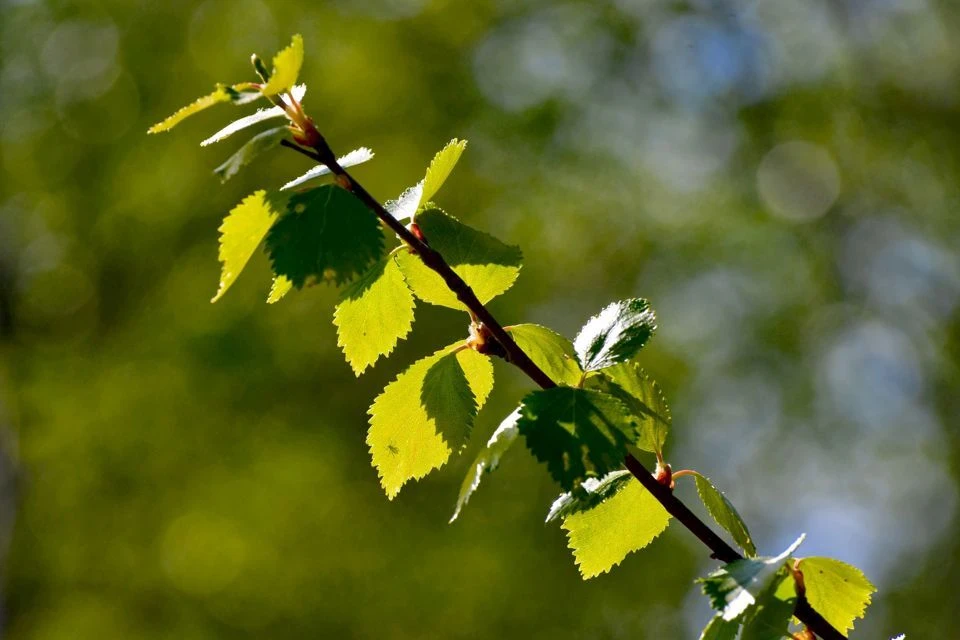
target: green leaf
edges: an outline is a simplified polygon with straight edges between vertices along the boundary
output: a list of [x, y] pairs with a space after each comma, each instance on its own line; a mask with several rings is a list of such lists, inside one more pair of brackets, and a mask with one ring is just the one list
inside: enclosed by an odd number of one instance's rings
[[450, 442], [454, 439], [440, 434], [461, 434], [468, 431], [477, 413], [489, 394], [493, 381], [492, 365], [478, 361], [487, 358], [469, 350], [454, 351], [462, 345], [458, 342], [416, 362], [387, 386], [370, 407], [370, 426], [367, 437], [373, 465], [377, 468], [381, 483], [389, 499], [393, 499], [408, 480], [421, 478], [447, 461], [451, 452]]
[[569, 340], [547, 328], [533, 324], [520, 324], [506, 328], [518, 345], [542, 371], [556, 383], [571, 386], [578, 386], [582, 373], [572, 346]]
[[701, 500], [713, 519], [724, 529], [730, 533], [734, 540], [745, 552], [749, 556], [757, 556], [757, 551], [748, 528], [735, 508], [725, 495], [716, 488], [709, 479], [699, 474], [694, 475], [697, 490]]
[[863, 617], [871, 601], [871, 594], [877, 590], [858, 568], [837, 560], [824, 557], [812, 557], [799, 560], [799, 569], [803, 575], [806, 597], [810, 605], [837, 629], [843, 632], [853, 628], [855, 619]]
[[794, 581], [785, 568], [781, 568], [771, 585], [763, 592], [759, 596], [756, 603], [750, 607], [745, 617], [740, 640], [780, 640], [789, 635], [789, 625], [795, 608], [796, 596]]
[[340, 284], [350, 280], [383, 255], [383, 238], [377, 218], [353, 195], [336, 185], [326, 185], [290, 195], [286, 211], [271, 229], [267, 237], [267, 245], [275, 274], [285, 276], [298, 288], [321, 281], [332, 281]]
[[231, 101], [231, 95], [224, 86], [218, 85], [213, 92], [198, 99], [192, 103], [182, 108], [161, 122], [152, 126], [148, 130], [148, 134], [153, 134], [161, 132], [168, 131], [188, 117], [219, 103]]
[[[254, 113], [244, 117], [235, 120], [211, 136], [201, 142], [199, 146], [206, 146], [223, 140], [237, 132], [255, 125], [266, 120], [286, 116], [285, 110], [279, 106], [272, 107], [258, 110]], [[295, 99], [299, 101], [303, 99], [306, 91], [306, 85], [298, 85], [293, 88], [292, 92]]]
[[573, 514], [591, 509], [611, 496], [621, 489], [623, 485], [631, 481], [632, 475], [628, 470], [618, 470], [607, 474], [601, 479], [587, 478], [577, 490], [561, 494], [552, 504], [545, 521], [547, 523]]
[[219, 257], [222, 267], [219, 289], [210, 302], [218, 301], [235, 281], [277, 218], [284, 205], [283, 199], [272, 193], [269, 197], [266, 191], [259, 190], [246, 198], [229, 213], [220, 226]]
[[564, 518], [562, 527], [568, 531], [568, 540], [581, 573], [586, 580], [606, 572], [619, 563], [630, 553], [646, 546], [665, 530], [669, 523], [670, 515], [651, 493], [637, 482], [622, 484], [620, 490], [590, 510], [573, 514]]
[[269, 80], [262, 90], [263, 95], [270, 96], [289, 90], [296, 82], [303, 62], [304, 54], [303, 40], [301, 34], [297, 34], [292, 37], [292, 43], [276, 54], [273, 60], [273, 70]]
[[399, 340], [403, 338], [410, 332], [414, 318], [414, 298], [407, 286], [393, 256], [386, 256], [343, 291], [334, 314], [334, 323], [337, 328], [338, 343], [357, 377], [369, 366], [373, 365], [379, 357], [389, 355]]
[[[368, 161], [373, 158], [374, 154], [369, 148], [361, 147], [337, 159], [338, 164], [345, 168], [348, 168]], [[283, 185], [280, 190], [287, 190], [298, 186], [312, 179], [326, 175], [331, 173], [330, 169], [325, 165], [320, 164], [312, 168], [297, 178]]]
[[739, 560], [725, 565], [699, 581], [705, 594], [710, 599], [712, 607], [721, 612], [723, 619], [728, 621], [736, 619], [757, 601], [757, 597], [771, 585], [789, 558], [804, 540], [806, 535], [802, 535], [782, 553], [775, 557], [763, 557]]
[[472, 495], [478, 488], [483, 476], [498, 469], [501, 458], [517, 439], [518, 433], [517, 422], [520, 416], [519, 407], [506, 417], [494, 432], [484, 448], [478, 453], [462, 483], [454, 512], [449, 521], [451, 523], [455, 521]]
[[429, 202], [439, 190], [449, 176], [467, 146], [467, 141], [454, 138], [433, 158], [426, 172], [422, 191], [421, 202]]
[[736, 621], [726, 621], [719, 614], [713, 617], [701, 634], [699, 640], [734, 640], [739, 629], [739, 623]]
[[521, 419], [518, 424], [520, 433], [524, 435], [528, 447], [536, 458], [547, 465], [549, 472], [564, 490], [571, 491], [589, 477], [601, 476], [622, 466], [627, 444], [637, 439], [636, 422], [625, 405], [616, 398], [596, 391], [566, 387], [557, 387], [533, 392], [524, 397], [521, 407]]
[[293, 283], [289, 279], [281, 275], [279, 276], [274, 276], [270, 292], [267, 299], [267, 304], [274, 304], [284, 297], [293, 287]]
[[574, 342], [576, 352], [585, 371], [598, 370], [630, 359], [644, 346], [656, 329], [656, 316], [646, 300], [635, 298], [612, 303], [591, 319], [584, 325]]
[[[509, 289], [519, 273], [522, 257], [519, 248], [505, 244], [488, 234], [472, 229], [438, 209], [430, 209], [418, 216], [418, 224], [433, 249], [439, 252], [453, 269], [474, 291], [481, 303], [485, 303]], [[399, 252], [398, 262], [408, 284], [417, 296], [426, 302], [451, 308], [466, 310], [439, 275], [425, 265], [417, 255], [409, 252]]]
[[624, 362], [602, 370], [601, 375], [595, 375], [587, 378], [587, 387], [596, 388], [617, 397], [630, 407], [639, 424], [639, 438], [634, 445], [644, 450], [661, 453], [671, 424], [671, 414], [659, 385], [647, 375], [636, 362]]
[[215, 169], [214, 173], [220, 177], [221, 182], [225, 182], [238, 173], [240, 169], [252, 162], [259, 155], [279, 145], [280, 141], [284, 139], [288, 133], [287, 126], [281, 126], [263, 131], [249, 140], [225, 161]]

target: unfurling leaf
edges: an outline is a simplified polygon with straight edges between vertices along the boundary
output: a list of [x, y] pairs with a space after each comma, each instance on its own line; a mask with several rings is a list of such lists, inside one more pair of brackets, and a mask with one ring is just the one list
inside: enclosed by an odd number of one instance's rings
[[411, 329], [414, 318], [414, 298], [407, 286], [393, 256], [388, 256], [375, 264], [364, 274], [344, 290], [334, 313], [334, 323], [337, 327], [338, 343], [355, 374], [359, 376], [369, 366], [373, 365], [381, 355], [389, 355], [399, 340], [405, 337]]
[[607, 474], [601, 479], [589, 478], [575, 491], [562, 493], [552, 504], [544, 522], [550, 522], [573, 514], [591, 509], [611, 496], [621, 489], [623, 485], [631, 481], [632, 475], [628, 470], [618, 470]]
[[480, 451], [474, 460], [461, 486], [454, 512], [449, 522], [454, 522], [472, 495], [477, 489], [484, 475], [497, 469], [502, 457], [517, 439], [518, 433], [517, 422], [520, 416], [519, 407], [506, 417], [494, 432], [484, 448]]
[[268, 196], [266, 191], [260, 190], [246, 198], [229, 213], [220, 226], [219, 257], [222, 267], [219, 289], [210, 302], [218, 301], [235, 281], [271, 227], [277, 219], [284, 206], [284, 199], [273, 195]]
[[[235, 120], [217, 132], [200, 143], [201, 146], [206, 146], [223, 140], [235, 133], [249, 127], [272, 118], [283, 117], [287, 114], [281, 106], [274, 106], [272, 107], [258, 110], [254, 113], [244, 117]], [[292, 91], [295, 99], [299, 101], [304, 97], [306, 90], [306, 85], [296, 85]]]
[[637, 298], [616, 302], [609, 305], [585, 324], [574, 341], [575, 350], [585, 371], [592, 371], [605, 368], [630, 359], [644, 346], [656, 329], [656, 317], [646, 300]]
[[582, 373], [572, 346], [569, 340], [547, 328], [533, 324], [519, 324], [506, 329], [517, 344], [543, 372], [555, 382], [569, 386], [577, 386]]
[[735, 640], [739, 627], [739, 622], [735, 621], [725, 621], [722, 616], [718, 614], [712, 618], [701, 634], [699, 640]]
[[349, 192], [334, 185], [325, 185], [320, 187], [290, 195], [286, 211], [270, 230], [266, 242], [276, 275], [286, 277], [298, 288], [317, 282], [330, 281], [341, 284], [350, 280], [383, 255], [383, 236], [376, 216]]
[[696, 487], [701, 500], [713, 519], [723, 528], [730, 533], [734, 540], [744, 551], [749, 556], [756, 556], [757, 552], [748, 528], [735, 508], [725, 495], [714, 486], [709, 479], [699, 474], [695, 474]]
[[858, 568], [837, 560], [824, 557], [801, 558], [798, 567], [803, 576], [807, 599], [810, 605], [837, 629], [844, 633], [853, 628], [855, 620], [864, 616], [866, 610], [876, 589]]
[[[418, 216], [418, 223], [430, 246], [441, 254], [454, 271], [471, 287], [481, 303], [485, 304], [511, 287], [519, 272], [522, 258], [519, 248], [505, 244], [490, 235], [471, 228], [438, 209], [430, 209]], [[403, 250], [397, 256], [400, 267], [409, 286], [418, 297], [426, 302], [451, 308], [465, 310], [464, 306], [437, 273], [425, 265], [418, 255]]]
[[636, 421], [627, 407], [618, 399], [596, 391], [566, 387], [557, 387], [533, 392], [524, 397], [521, 407], [521, 418], [517, 426], [532, 454], [546, 465], [553, 478], [567, 491], [573, 490], [589, 477], [598, 477], [620, 468], [627, 452], [626, 446], [637, 439]]
[[289, 90], [296, 82], [303, 62], [304, 54], [303, 40], [300, 34], [293, 35], [291, 44], [276, 54], [273, 60], [273, 70], [269, 80], [262, 90], [263, 95], [270, 96]]
[[425, 178], [415, 185], [407, 189], [395, 200], [387, 202], [385, 208], [398, 220], [402, 221], [416, 216], [421, 206], [426, 206], [441, 187], [449, 176], [466, 147], [468, 141], [464, 140], [453, 139], [439, 152], [433, 158], [426, 172]]
[[468, 431], [493, 386], [493, 370], [486, 357], [455, 344], [447, 347], [413, 364], [385, 388], [370, 407], [370, 427], [367, 437], [373, 464], [377, 469], [381, 484], [391, 501], [408, 480], [421, 478], [448, 460], [452, 446], [459, 448], [459, 437]]
[[[347, 168], [364, 163], [373, 158], [374, 154], [369, 148], [361, 147], [337, 159], [338, 164], [343, 167]], [[326, 165], [317, 165], [306, 172], [297, 178], [283, 185], [280, 190], [287, 190], [298, 186], [312, 179], [332, 173]]]
[[176, 112], [159, 123], [154, 125], [148, 129], [148, 134], [153, 134], [161, 132], [168, 131], [188, 117], [219, 103], [231, 101], [231, 95], [224, 86], [218, 85], [213, 92], [198, 99], [192, 103], [180, 109]]
[[796, 596], [794, 581], [785, 568], [781, 568], [769, 587], [758, 595], [756, 603], [749, 608], [743, 620], [743, 629], [739, 640], [781, 640], [788, 636], [789, 625], [795, 608]]
[[238, 173], [240, 169], [252, 162], [259, 155], [279, 145], [288, 133], [287, 126], [281, 126], [263, 131], [249, 140], [225, 161], [215, 169], [214, 173], [220, 177], [221, 182], [225, 182]]
[[671, 424], [671, 414], [659, 385], [649, 377], [636, 362], [624, 362], [604, 369], [597, 375], [589, 376], [587, 387], [596, 388], [617, 397], [630, 407], [639, 424], [639, 438], [635, 445], [642, 450], [661, 453]]
[[708, 596], [714, 609], [720, 612], [724, 620], [734, 620], [756, 602], [758, 597], [772, 584], [788, 560], [804, 540], [806, 535], [802, 535], [782, 553], [775, 557], [763, 557], [738, 560], [727, 564], [698, 581], [702, 583], [703, 592]]
[[575, 513], [564, 518], [562, 527], [568, 531], [568, 540], [581, 573], [586, 580], [606, 572], [619, 563], [630, 553], [646, 546], [664, 531], [669, 523], [670, 515], [657, 499], [638, 482], [629, 482], [620, 485], [617, 491], [598, 505], [586, 511]]

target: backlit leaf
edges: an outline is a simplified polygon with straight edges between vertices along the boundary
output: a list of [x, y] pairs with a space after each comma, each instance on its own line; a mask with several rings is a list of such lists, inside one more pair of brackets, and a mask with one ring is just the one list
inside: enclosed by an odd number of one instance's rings
[[260, 190], [246, 198], [229, 213], [220, 226], [219, 257], [222, 267], [219, 289], [211, 302], [219, 300], [235, 281], [277, 218], [284, 205], [283, 200], [267, 194], [265, 190]]
[[[438, 209], [430, 209], [418, 216], [418, 223], [432, 248], [438, 251], [457, 274], [461, 276], [484, 304], [509, 289], [519, 273], [522, 257], [519, 248], [505, 244], [488, 234], [472, 229]], [[416, 254], [406, 251], [398, 253], [398, 262], [408, 284], [417, 296], [426, 302], [456, 309], [466, 309], [437, 273], [426, 266]]]
[[213, 92], [198, 99], [189, 105], [182, 108], [161, 122], [154, 125], [148, 129], [148, 134], [153, 134], [161, 132], [168, 131], [188, 117], [219, 103], [231, 101], [231, 97], [225, 87], [218, 85]]
[[267, 245], [275, 274], [285, 276], [298, 288], [317, 282], [328, 281], [340, 284], [350, 280], [383, 255], [383, 236], [376, 216], [349, 192], [334, 185], [325, 185], [290, 195], [286, 211], [274, 225], [267, 237]]
[[876, 589], [858, 568], [837, 560], [824, 557], [801, 558], [799, 565], [806, 591], [806, 596], [810, 605], [837, 629], [843, 632], [853, 628], [855, 620], [864, 616], [866, 610]]
[[701, 634], [699, 640], [735, 640], [739, 627], [739, 622], [735, 621], [726, 621], [719, 614], [713, 617]]
[[459, 140], [455, 138], [448, 143], [432, 160], [426, 172], [422, 191], [421, 202], [429, 202], [439, 190], [451, 173], [467, 145], [467, 140]]
[[214, 173], [220, 177], [221, 182], [225, 182], [238, 173], [240, 169], [252, 162], [259, 155], [279, 145], [289, 132], [286, 126], [282, 126], [263, 131], [249, 140], [225, 161], [215, 169]]
[[713, 519], [723, 528], [730, 533], [734, 540], [745, 552], [749, 556], [756, 556], [757, 552], [747, 527], [737, 511], [724, 494], [717, 489], [709, 479], [697, 473], [695, 479], [697, 490], [701, 500]]
[[542, 371], [556, 383], [571, 386], [577, 386], [582, 373], [572, 346], [569, 340], [547, 328], [533, 324], [522, 324], [508, 327], [507, 330], [518, 345]]
[[274, 304], [284, 297], [293, 287], [293, 283], [289, 279], [281, 275], [279, 276], [274, 276], [270, 292], [267, 299], [267, 304]]
[[568, 540], [581, 573], [585, 579], [605, 573], [618, 564], [630, 553], [646, 546], [665, 530], [669, 523], [670, 515], [655, 497], [638, 482], [630, 482], [621, 485], [619, 490], [598, 505], [591, 509], [564, 517], [562, 527], [568, 531]]
[[271, 96], [288, 90], [296, 83], [304, 56], [303, 38], [299, 33], [293, 36], [291, 44], [276, 54], [273, 60], [273, 70], [267, 84], [263, 87], [262, 92], [264, 96]]
[[359, 376], [381, 356], [389, 355], [399, 340], [405, 337], [411, 329], [414, 318], [414, 298], [407, 286], [398, 266], [391, 255], [374, 264], [370, 269], [343, 291], [334, 314], [334, 323], [337, 327], [338, 343], [355, 374]]
[[575, 350], [585, 371], [591, 371], [605, 368], [632, 358], [645, 345], [656, 329], [656, 317], [646, 300], [635, 298], [612, 303], [591, 319], [584, 325], [574, 342]]
[[590, 477], [599, 477], [622, 466], [627, 444], [636, 440], [636, 421], [627, 407], [618, 399], [597, 391], [567, 387], [558, 387], [532, 392], [525, 397], [521, 406], [521, 417], [518, 427], [533, 455], [547, 466], [550, 473], [563, 489], [569, 491]]
[[659, 385], [647, 375], [637, 363], [628, 361], [603, 369], [600, 375], [595, 375], [588, 378], [588, 387], [599, 389], [617, 397], [630, 407], [638, 421], [639, 429], [639, 438], [634, 446], [652, 452], [661, 452], [671, 424], [671, 414]]
[[400, 222], [413, 217], [418, 211], [422, 198], [424, 182], [421, 180], [418, 184], [405, 190], [396, 200], [388, 201], [384, 206], [390, 214]]
[[[345, 168], [348, 168], [368, 161], [373, 158], [374, 154], [369, 148], [361, 147], [337, 159], [338, 164]], [[325, 165], [320, 164], [312, 168], [297, 178], [283, 185], [280, 190], [292, 189], [312, 179], [326, 175], [331, 173], [330, 169]]]
[[781, 640], [788, 635], [789, 624], [794, 612], [796, 600], [796, 592], [793, 579], [783, 567], [768, 588], [758, 596], [756, 603], [751, 606], [744, 617], [743, 626], [740, 640]]
[[[258, 110], [254, 113], [244, 117], [235, 120], [217, 132], [200, 143], [201, 146], [206, 146], [225, 139], [235, 133], [249, 127], [272, 118], [283, 117], [286, 115], [285, 110], [279, 106], [272, 107]], [[305, 85], [298, 85], [293, 88], [292, 92], [297, 100], [302, 100], [306, 90]]]
[[517, 425], [520, 415], [519, 407], [506, 417], [494, 432], [484, 448], [479, 452], [468, 470], [460, 489], [454, 513], [450, 519], [450, 523], [455, 521], [472, 495], [478, 488], [484, 475], [497, 469], [503, 456], [516, 440], [519, 433]]
[[563, 493], [553, 502], [546, 518], [545, 523], [579, 512], [589, 510], [620, 490], [622, 485], [632, 481], [632, 474], [626, 470], [619, 470], [606, 474], [602, 479], [588, 478], [574, 491]]

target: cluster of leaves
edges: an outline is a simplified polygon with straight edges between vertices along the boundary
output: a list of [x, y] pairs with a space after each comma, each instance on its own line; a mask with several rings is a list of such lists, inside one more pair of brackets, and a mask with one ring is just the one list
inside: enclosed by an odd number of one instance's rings
[[[563, 491], [548, 510], [547, 521], [560, 521], [582, 575], [587, 579], [605, 573], [631, 553], [648, 545], [667, 528], [672, 518], [663, 505], [622, 467], [632, 449], [653, 453], [661, 463], [672, 416], [660, 387], [643, 369], [638, 355], [656, 331], [656, 315], [646, 300], [635, 298], [612, 303], [586, 322], [573, 342], [548, 328], [527, 323], [505, 328], [515, 342], [557, 386], [529, 392], [499, 425], [474, 460], [461, 487], [451, 522], [456, 519], [487, 473], [493, 472], [520, 436]], [[306, 183], [331, 172], [321, 164], [275, 190], [256, 190], [228, 213], [220, 228], [221, 281], [213, 301], [219, 300], [235, 281], [255, 251], [264, 244], [275, 275], [267, 301], [273, 304], [293, 289], [323, 282], [343, 287], [332, 317], [345, 358], [358, 377], [410, 333], [417, 301], [468, 312], [444, 280], [404, 243], [387, 249], [387, 235], [376, 215], [339, 184], [304, 187]], [[494, 358], [468, 338], [446, 346], [410, 365], [377, 396], [370, 407], [367, 443], [385, 495], [392, 500], [408, 481], [423, 478], [466, 447], [479, 412], [494, 386]], [[855, 568], [827, 558], [791, 559], [799, 541], [777, 557], [760, 557], [746, 524], [728, 499], [706, 477], [690, 471], [706, 511], [743, 551], [746, 558], [726, 565], [702, 580], [703, 589], [718, 612], [701, 638], [754, 640], [787, 637], [796, 598], [795, 583], [803, 582], [808, 602], [838, 629], [848, 630], [868, 605], [873, 587]], [[466, 142], [454, 139], [433, 158], [422, 179], [385, 207], [399, 221], [408, 222], [472, 289], [482, 304], [504, 293], [514, 284], [521, 267], [521, 250], [459, 221], [432, 202], [466, 149]], [[215, 171], [225, 181], [260, 153], [290, 136], [301, 142], [308, 119], [301, 104], [307, 88], [296, 84], [303, 57], [303, 40], [298, 36], [274, 58], [271, 74], [254, 62], [263, 82], [222, 85], [149, 130], [166, 131], [187, 117], [217, 103], [245, 104], [259, 97], [273, 105], [236, 120], [202, 142], [210, 145], [271, 118], [285, 118], [287, 124], [257, 133]], [[374, 155], [364, 147], [338, 159], [345, 168], [367, 161]]]

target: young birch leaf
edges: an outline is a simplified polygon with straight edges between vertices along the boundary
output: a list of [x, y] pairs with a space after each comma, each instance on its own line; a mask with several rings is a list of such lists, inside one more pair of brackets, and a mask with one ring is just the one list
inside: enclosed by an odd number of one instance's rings
[[638, 421], [639, 427], [639, 439], [634, 445], [646, 451], [661, 452], [670, 427], [672, 418], [664, 396], [658, 384], [649, 377], [636, 362], [624, 362], [601, 370], [603, 375], [588, 377], [588, 386], [601, 390], [617, 397], [630, 407]]
[[619, 491], [623, 485], [631, 481], [632, 475], [628, 470], [618, 470], [607, 474], [601, 479], [589, 478], [575, 491], [567, 492], [560, 495], [552, 504], [545, 520], [548, 523], [560, 518], [591, 509]]
[[[201, 142], [199, 146], [206, 146], [223, 140], [235, 133], [269, 119], [285, 116], [285, 110], [279, 106], [275, 106], [269, 108], [259, 109], [254, 113], [244, 117], [235, 120], [211, 136]], [[292, 92], [296, 100], [300, 101], [306, 93], [306, 85], [298, 85], [293, 88]]]
[[235, 281], [277, 218], [283, 206], [282, 200], [275, 197], [268, 196], [266, 191], [260, 190], [246, 198], [229, 213], [220, 226], [219, 259], [222, 264], [221, 276], [218, 290], [211, 302], [219, 300]]
[[665, 530], [669, 523], [670, 515], [651, 493], [637, 482], [622, 484], [620, 490], [592, 509], [567, 516], [561, 526], [568, 531], [568, 542], [583, 577], [588, 579], [606, 572], [619, 563], [630, 553], [646, 546]]
[[796, 593], [793, 580], [784, 568], [779, 573], [770, 586], [758, 596], [757, 601], [748, 611], [745, 617], [740, 640], [781, 640], [788, 635], [790, 621], [793, 616], [796, 600]]
[[231, 101], [231, 96], [228, 92], [226, 87], [219, 84], [213, 92], [198, 99], [189, 105], [182, 108], [161, 122], [154, 125], [148, 129], [148, 134], [153, 134], [168, 131], [188, 117], [219, 103]]
[[529, 393], [521, 404], [521, 418], [518, 424], [519, 431], [525, 438], [527, 446], [536, 458], [547, 465], [548, 470], [565, 491], [571, 491], [589, 477], [601, 476], [620, 467], [627, 452], [626, 446], [637, 439], [636, 421], [627, 407], [618, 399], [596, 391], [566, 387], [558, 387]]
[[426, 172], [421, 198], [421, 202], [429, 202], [439, 190], [449, 176], [467, 146], [467, 140], [459, 140], [455, 138], [448, 143], [432, 160]]
[[276, 54], [273, 60], [273, 71], [267, 83], [262, 90], [263, 95], [270, 96], [289, 90], [296, 82], [303, 62], [304, 54], [303, 40], [300, 34], [293, 35], [291, 44]]
[[276, 275], [286, 277], [298, 288], [321, 281], [331, 281], [342, 284], [365, 270], [370, 263], [380, 258], [383, 253], [383, 238], [377, 218], [353, 195], [335, 185], [326, 185], [290, 195], [287, 210], [269, 231], [266, 244]]
[[779, 556], [743, 559], [727, 564], [713, 572], [706, 577], [698, 580], [702, 585], [703, 592], [709, 598], [714, 609], [720, 612], [725, 621], [735, 620], [757, 601], [757, 597], [771, 585], [788, 559], [803, 542], [806, 535], [802, 535]]
[[844, 633], [853, 628], [855, 619], [862, 618], [871, 601], [871, 595], [877, 590], [860, 570], [853, 566], [834, 559], [822, 557], [801, 558], [799, 565], [806, 591], [806, 596], [810, 605], [837, 629]]
[[709, 479], [697, 473], [695, 479], [696, 487], [701, 500], [713, 519], [724, 529], [730, 533], [734, 540], [745, 552], [747, 556], [753, 557], [757, 555], [756, 548], [746, 525], [737, 511], [724, 494], [717, 489]]
[[738, 621], [726, 621], [719, 615], [715, 615], [701, 633], [699, 640], [735, 640], [739, 627]]
[[289, 279], [281, 275], [279, 276], [274, 276], [270, 292], [267, 299], [267, 304], [274, 304], [284, 297], [292, 288], [293, 284]]
[[288, 134], [287, 126], [281, 126], [263, 131], [249, 140], [225, 161], [215, 169], [214, 173], [220, 177], [221, 182], [225, 182], [238, 173], [240, 169], [252, 162], [259, 155], [279, 145], [281, 140]]
[[521, 324], [506, 328], [518, 345], [545, 374], [557, 383], [572, 386], [578, 386], [582, 372], [572, 345], [569, 340], [547, 328], [533, 324]]
[[478, 488], [483, 476], [497, 469], [503, 456], [516, 440], [519, 433], [517, 425], [520, 415], [519, 407], [506, 417], [494, 432], [484, 448], [478, 453], [462, 483], [454, 512], [449, 521], [451, 523], [455, 521], [472, 495]]
[[369, 366], [373, 365], [379, 357], [389, 355], [399, 340], [403, 338], [410, 332], [414, 318], [414, 300], [393, 257], [389, 255], [375, 264], [365, 273], [343, 291], [334, 314], [334, 323], [337, 328], [338, 343], [357, 377]]
[[[509, 289], [519, 273], [522, 255], [518, 247], [505, 244], [488, 234], [472, 229], [438, 209], [431, 209], [421, 213], [417, 220], [421, 230], [433, 248], [443, 255], [448, 264], [460, 275], [484, 304]], [[426, 302], [455, 309], [465, 310], [464, 306], [436, 272], [426, 266], [418, 256], [409, 252], [400, 252], [397, 257], [407, 283], [418, 297]]]
[[392, 216], [400, 222], [413, 217], [418, 211], [422, 199], [424, 183], [422, 179], [418, 184], [405, 190], [396, 200], [388, 201], [384, 206]]
[[[347, 168], [364, 163], [373, 158], [374, 154], [369, 148], [361, 147], [337, 159], [337, 161], [342, 167]], [[283, 185], [280, 190], [287, 190], [298, 186], [312, 179], [332, 173], [326, 165], [317, 165], [299, 177]]]
[[605, 368], [632, 358], [645, 345], [656, 329], [656, 317], [647, 300], [635, 298], [612, 303], [591, 319], [584, 325], [574, 342], [576, 352], [585, 371], [592, 371]]
[[[377, 468], [381, 483], [389, 499], [393, 499], [408, 480], [421, 478], [447, 461], [452, 450], [441, 433], [468, 430], [492, 386], [492, 367], [487, 379], [484, 366], [478, 363], [475, 357], [484, 358], [469, 349], [453, 353], [461, 345], [455, 343], [413, 364], [385, 388], [370, 407], [370, 426], [367, 437], [373, 465]], [[427, 376], [441, 361], [446, 361], [427, 383]], [[451, 366], [455, 363], [461, 368], [459, 374]]]

